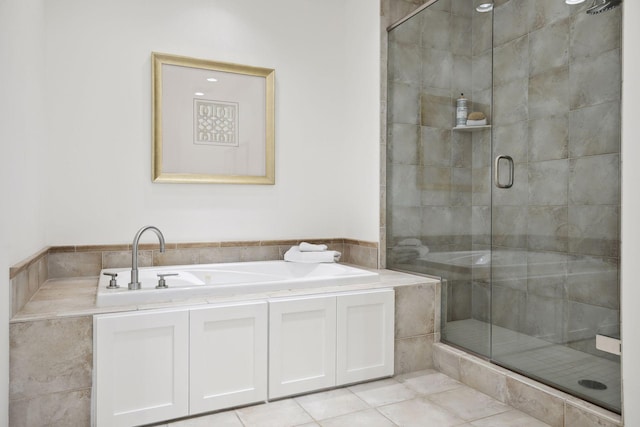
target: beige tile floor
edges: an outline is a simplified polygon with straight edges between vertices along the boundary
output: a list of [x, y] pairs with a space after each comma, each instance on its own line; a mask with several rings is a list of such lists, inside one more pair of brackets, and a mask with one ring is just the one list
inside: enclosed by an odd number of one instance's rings
[[427, 370], [383, 380], [241, 408], [197, 418], [169, 423], [166, 427], [273, 427], [296, 426], [348, 427], [361, 426], [371, 427], [404, 426], [447, 427], [451, 426], [470, 427], [544, 427], [548, 425], [471, 388], [435, 370]]

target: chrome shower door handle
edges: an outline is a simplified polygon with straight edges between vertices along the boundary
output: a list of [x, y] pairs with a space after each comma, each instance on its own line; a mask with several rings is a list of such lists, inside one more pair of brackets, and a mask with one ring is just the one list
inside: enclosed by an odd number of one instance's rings
[[[514, 162], [511, 156], [505, 155], [499, 155], [495, 158], [494, 169], [494, 182], [496, 187], [504, 189], [511, 188], [514, 182]], [[500, 160], [506, 160], [509, 165], [509, 178], [507, 184], [500, 184]]]

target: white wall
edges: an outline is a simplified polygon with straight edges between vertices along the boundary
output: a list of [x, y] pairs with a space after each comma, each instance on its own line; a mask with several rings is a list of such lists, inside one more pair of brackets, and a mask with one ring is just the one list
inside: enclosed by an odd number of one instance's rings
[[45, 244], [41, 210], [42, 174], [42, 151], [46, 148], [45, 119], [43, 104], [44, 48], [44, 10], [42, 0], [0, 0], [0, 114], [0, 196], [2, 203], [0, 214], [0, 293], [0, 426], [8, 426], [9, 345], [10, 288], [8, 271], [10, 265], [41, 249]]
[[[114, 243], [129, 242], [139, 227], [151, 223], [162, 229], [168, 241], [254, 240], [305, 237], [342, 237], [378, 241], [378, 106], [379, 4], [370, 0], [188, 0], [113, 0], [107, 1], [59, 0], [46, 2], [46, 72], [49, 142], [46, 188], [46, 240], [49, 245]], [[272, 68], [276, 70], [276, 186], [156, 184], [151, 183], [150, 160], [151, 156], [150, 53], [155, 51]]]
[[626, 426], [640, 426], [640, 363], [640, 311], [638, 307], [640, 300], [640, 290], [638, 273], [635, 269], [640, 259], [640, 178], [640, 135], [637, 124], [640, 116], [640, 79], [637, 74], [640, 67], [637, 43], [640, 39], [640, 2], [627, 0], [623, 5], [623, 94], [622, 139], [622, 201], [621, 296], [622, 336], [623, 350], [622, 357], [624, 421]]
[[[377, 1], [365, 1], [366, 7], [359, 0], [346, 0], [345, 5], [346, 26], [343, 41], [346, 51], [346, 60], [342, 70], [350, 90], [349, 97], [352, 102], [345, 105], [344, 113], [349, 119], [345, 135], [348, 151], [346, 168], [350, 170], [344, 183], [347, 197], [345, 204], [348, 212], [358, 212], [358, 215], [345, 215], [345, 236], [361, 236], [370, 235], [370, 230], [376, 230], [376, 235], [364, 239], [371, 241], [379, 241], [380, 213], [380, 188], [379, 184], [380, 164], [380, 89], [380, 8]], [[376, 3], [374, 8], [370, 3]]]

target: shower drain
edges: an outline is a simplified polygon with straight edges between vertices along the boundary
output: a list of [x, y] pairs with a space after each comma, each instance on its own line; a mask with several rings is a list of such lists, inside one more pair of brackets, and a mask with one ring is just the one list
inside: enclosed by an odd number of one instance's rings
[[578, 384], [584, 387], [595, 390], [603, 390], [607, 389], [607, 386], [603, 383], [593, 380], [586, 379], [582, 379], [578, 381]]

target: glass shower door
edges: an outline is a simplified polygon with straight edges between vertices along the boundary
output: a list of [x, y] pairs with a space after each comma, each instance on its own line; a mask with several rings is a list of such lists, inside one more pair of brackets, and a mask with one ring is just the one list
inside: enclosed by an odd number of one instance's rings
[[401, 24], [389, 31], [387, 150], [387, 266], [394, 269], [442, 277], [442, 339], [486, 357], [490, 356], [490, 242], [491, 129], [487, 127], [468, 129], [456, 129], [456, 100], [462, 92], [469, 101], [469, 111], [481, 112], [491, 119], [491, 72], [492, 54], [491, 33], [492, 13], [478, 13], [468, 0], [439, 0]]
[[620, 196], [620, 8], [597, 15], [585, 14], [586, 4], [571, 7], [563, 2], [543, 11], [534, 1], [508, 0], [496, 6], [494, 11], [493, 72], [493, 180], [491, 199], [491, 324], [491, 359], [497, 363], [616, 411], [620, 412], [620, 356], [599, 349], [595, 343], [619, 336], [619, 287], [618, 283]]
[[[614, 354], [619, 333], [620, 125], [621, 78], [620, 39], [621, 7], [594, 15], [586, 13], [590, 2], [569, 6], [564, 1], [505, 0], [495, 3], [489, 14], [467, 0], [438, 0], [389, 31], [387, 122], [387, 268], [442, 277], [441, 340], [482, 356], [493, 362], [618, 412], [620, 408], [620, 355]], [[457, 128], [455, 105], [461, 92], [469, 101], [469, 111], [484, 113], [488, 127]]]

